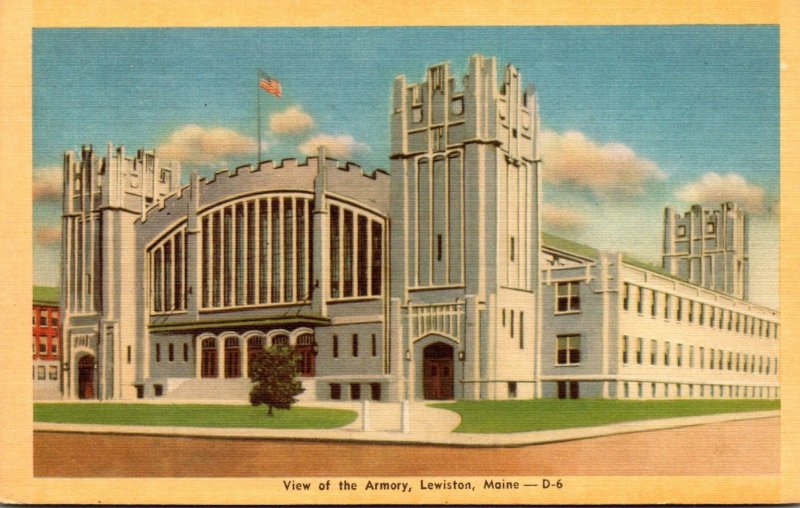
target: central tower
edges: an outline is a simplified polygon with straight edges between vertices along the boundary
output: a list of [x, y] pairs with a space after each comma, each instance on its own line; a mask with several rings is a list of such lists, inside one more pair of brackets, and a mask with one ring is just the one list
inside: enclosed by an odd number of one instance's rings
[[460, 90], [447, 62], [431, 66], [420, 83], [408, 83], [403, 75], [394, 81], [391, 117], [391, 234], [392, 332], [402, 336], [404, 367], [397, 365], [409, 382], [404, 395], [411, 398], [484, 398], [531, 397], [536, 394], [535, 339], [539, 321], [537, 314], [539, 232], [540, 170], [536, 142], [539, 125], [536, 98], [532, 87], [524, 89], [518, 69], [508, 64], [499, 80], [495, 58], [471, 56]]

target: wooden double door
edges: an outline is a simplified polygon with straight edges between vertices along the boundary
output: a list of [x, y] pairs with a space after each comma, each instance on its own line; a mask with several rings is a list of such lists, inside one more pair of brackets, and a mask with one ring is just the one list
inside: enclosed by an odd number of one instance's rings
[[85, 355], [78, 362], [78, 399], [95, 399], [95, 375], [94, 356]]
[[454, 371], [453, 348], [447, 344], [441, 343], [435, 343], [424, 348], [423, 353], [423, 380], [424, 398], [430, 400], [449, 400], [454, 398]]

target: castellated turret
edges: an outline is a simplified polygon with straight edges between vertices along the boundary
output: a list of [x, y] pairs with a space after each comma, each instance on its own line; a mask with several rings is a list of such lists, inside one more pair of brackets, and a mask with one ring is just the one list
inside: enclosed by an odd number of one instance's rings
[[706, 209], [699, 205], [693, 205], [690, 210], [682, 215], [675, 213], [671, 207], [665, 208], [663, 250], [663, 267], [670, 273], [700, 286], [719, 291], [747, 301], [749, 294], [748, 222], [745, 210], [733, 202], [726, 202], [721, 204], [719, 209], [712, 210]]

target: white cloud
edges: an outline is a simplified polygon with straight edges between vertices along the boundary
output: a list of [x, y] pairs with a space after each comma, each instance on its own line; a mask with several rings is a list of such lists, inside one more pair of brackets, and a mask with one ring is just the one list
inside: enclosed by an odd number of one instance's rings
[[542, 203], [541, 217], [545, 227], [553, 227], [563, 229], [568, 229], [573, 230], [582, 228], [587, 223], [587, 217], [583, 214], [571, 208], [561, 207], [548, 203]]
[[733, 173], [722, 175], [715, 172], [710, 172], [702, 176], [699, 180], [686, 184], [674, 193], [680, 199], [691, 204], [710, 204], [717, 205], [723, 202], [732, 201], [742, 206], [751, 213], [761, 213], [765, 211], [765, 192], [763, 188], [748, 182], [743, 176]]
[[62, 196], [63, 174], [63, 170], [59, 167], [48, 167], [44, 168], [38, 168], [33, 170], [32, 192], [34, 202], [51, 201], [56, 201], [60, 200]]
[[39, 226], [34, 229], [34, 239], [40, 246], [46, 246], [59, 245], [61, 240], [61, 230], [60, 226]]
[[544, 163], [544, 180], [557, 184], [568, 183], [588, 188], [597, 194], [606, 196], [639, 194], [644, 192], [647, 181], [664, 179], [665, 175], [655, 162], [637, 154], [628, 146], [618, 143], [601, 144], [588, 138], [580, 131], [568, 131], [561, 134], [553, 131], [545, 130], [540, 137], [540, 150]]
[[295, 134], [304, 132], [314, 127], [314, 122], [313, 118], [298, 106], [292, 106], [283, 111], [272, 114], [269, 121], [271, 131], [278, 134]]
[[206, 128], [193, 124], [188, 124], [173, 132], [167, 142], [157, 148], [157, 154], [162, 161], [174, 160], [183, 163], [210, 165], [221, 164], [225, 162], [227, 157], [255, 153], [258, 147], [257, 141], [253, 138], [238, 133], [230, 129], [222, 128]]
[[350, 157], [357, 152], [364, 152], [369, 151], [369, 147], [365, 143], [357, 142], [351, 135], [345, 135], [335, 136], [324, 134], [320, 134], [311, 138], [298, 147], [303, 154], [310, 156], [317, 155], [317, 150], [320, 145], [327, 147], [329, 157], [342, 159]]

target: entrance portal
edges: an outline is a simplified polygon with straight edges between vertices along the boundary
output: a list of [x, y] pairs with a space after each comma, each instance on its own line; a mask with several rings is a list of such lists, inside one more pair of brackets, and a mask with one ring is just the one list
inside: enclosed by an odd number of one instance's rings
[[454, 389], [453, 348], [446, 344], [439, 342], [423, 348], [423, 376], [424, 398], [432, 400], [446, 400], [453, 399], [454, 395]]
[[78, 362], [78, 399], [91, 399], [95, 398], [94, 387], [94, 356], [86, 355], [81, 358]]

